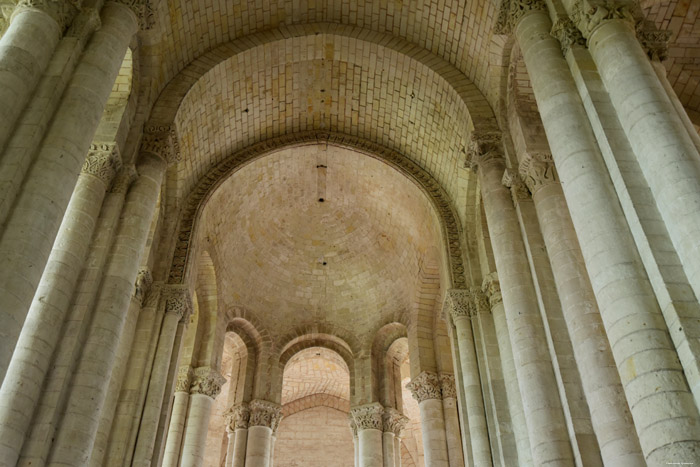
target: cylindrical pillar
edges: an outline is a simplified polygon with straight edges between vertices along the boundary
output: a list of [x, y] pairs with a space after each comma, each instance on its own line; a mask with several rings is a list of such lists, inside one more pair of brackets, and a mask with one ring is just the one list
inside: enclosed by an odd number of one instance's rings
[[162, 305], [166, 308], [149, 383], [146, 402], [141, 420], [138, 439], [136, 444], [133, 462], [133, 466], [149, 466], [153, 455], [154, 445], [161, 413], [175, 337], [179, 322], [187, 323], [192, 312], [192, 303], [187, 286], [179, 285], [165, 285], [162, 294]]
[[442, 397], [443, 410], [445, 422], [445, 429], [448, 453], [449, 463], [450, 467], [464, 467], [465, 463], [464, 460], [462, 447], [457, 404], [457, 392], [455, 384], [455, 375], [444, 373], [439, 376], [440, 380]]
[[384, 410], [380, 404], [376, 402], [352, 408], [350, 413], [357, 428], [357, 440], [358, 449], [356, 466], [361, 467], [383, 467], [383, 441], [382, 437], [383, 429], [383, 422], [382, 417]]
[[61, 328], [69, 308], [73, 294], [89, 248], [106, 189], [110, 184], [119, 164], [119, 158], [113, 146], [106, 151], [97, 151], [90, 154], [79, 178], [38, 289], [30, 309], [7, 373], [0, 390], [0, 457], [10, 464], [16, 463], [44, 387], [44, 382], [61, 334], [56, 330]]
[[524, 416], [524, 411], [516, 374], [511, 344], [500, 289], [500, 285], [496, 272], [487, 275], [482, 284], [482, 289], [488, 298], [491, 309], [496, 337], [498, 344], [509, 413], [516, 447], [518, 465], [522, 467], [531, 467], [533, 464], [528, 432]]
[[354, 467], [359, 467], [359, 444], [357, 427], [351, 412], [348, 415], [348, 421], [351, 431], [353, 437], [354, 457], [354, 464], [353, 462]]
[[545, 154], [529, 154], [520, 163], [520, 173], [531, 192], [540, 226], [551, 264], [554, 278], [562, 305], [562, 311], [567, 324], [583, 387], [591, 414], [591, 419], [600, 449], [601, 458], [606, 465], [642, 465], [644, 460], [624, 392], [585, 266], [561, 186], [558, 181], [551, 158]]
[[270, 467], [270, 461], [272, 457], [272, 434], [279, 424], [282, 418], [280, 405], [268, 401], [256, 399], [249, 403], [250, 416], [248, 425], [245, 461], [245, 467]]
[[408, 418], [402, 414], [397, 410], [393, 408], [385, 408], [382, 416], [383, 422], [383, 465], [386, 467], [397, 467], [400, 463], [400, 452], [398, 459], [396, 449], [396, 440], [408, 421]]
[[425, 461], [426, 465], [437, 467], [449, 467], [449, 460], [447, 450], [447, 445], [444, 416], [442, 408], [442, 400], [440, 382], [437, 374], [427, 371], [423, 371], [410, 382], [407, 387], [418, 402], [421, 421], [421, 428]]
[[123, 220], [116, 236], [110, 260], [104, 272], [101, 288], [95, 306], [91, 327], [73, 378], [72, 391], [68, 398], [66, 413], [58, 429], [49, 465], [78, 465], [86, 461], [92, 447], [110, 376], [116, 357], [116, 352], [135, 282], [141, 257], [145, 248], [152, 219], [154, 215], [165, 167], [165, 160], [145, 152], [138, 167], [140, 175], [129, 191], [122, 216]]
[[185, 425], [189, 403], [189, 389], [191, 384], [192, 370], [190, 366], [184, 366], [179, 369], [178, 376], [175, 387], [174, 398], [165, 446], [162, 467], [178, 467], [183, 437], [185, 429]]
[[394, 436], [394, 449], [395, 467], [401, 467], [402, 463], [401, 454], [401, 447], [402, 439], [400, 435], [401, 434]]
[[700, 154], [666, 92], [636, 36], [632, 14], [623, 7], [615, 14], [590, 26], [584, 14], [580, 25], [587, 33], [589, 49], [621, 124], [636, 155], [641, 169], [651, 190], [670, 237], [696, 296], [700, 297], [700, 202]]
[[544, 465], [557, 461], [561, 466], [574, 464], [572, 451], [538, 304], [518, 221], [509, 191], [501, 182], [505, 167], [500, 145], [500, 138], [496, 135], [474, 135], [472, 143], [472, 159], [478, 168], [482, 197], [496, 265], [499, 275], [505, 312], [530, 442], [535, 465]]
[[210, 367], [199, 367], [194, 370], [190, 392], [189, 409], [185, 426], [181, 460], [181, 467], [201, 467], [203, 464], [206, 445], [206, 440], [213, 401], [219, 393], [226, 379]]
[[242, 403], [230, 408], [226, 415], [226, 428], [228, 435], [229, 433], [226, 459], [225, 463], [226, 467], [244, 467], [248, 424], [250, 416], [250, 411], [247, 403]]
[[248, 431], [246, 426], [246, 428], [237, 428], [235, 431], [235, 445], [233, 450], [233, 454], [232, 461], [229, 467], [244, 467], [246, 458], [247, 436]]
[[102, 8], [102, 27], [94, 33], [77, 67], [37, 157], [29, 173], [0, 239], [0, 369], [0, 379], [4, 376], [25, 319], [50, 253], [56, 234], [74, 188], [81, 167], [85, 161], [89, 147], [131, 38], [138, 28], [137, 18], [127, 5], [109, 2]]
[[70, 1], [64, 0], [52, 2], [21, 2], [15, 9], [9, 26], [0, 39], [0, 152], [1, 154], [19, 116], [29, 100], [32, 93], [44, 72], [55, 49], [65, 29], [77, 11]]
[[476, 315], [476, 299], [470, 291], [453, 289], [447, 292], [446, 303], [446, 309], [455, 328], [463, 380], [466, 405], [473, 458], [475, 465], [492, 466], [492, 458], [485, 413], [485, 409], [471, 321], [471, 316]]
[[672, 458], [676, 461], [693, 461], [700, 457], [700, 418], [662, 314], [625, 219], [584, 108], [566, 61], [562, 56], [559, 42], [549, 35], [551, 24], [548, 13], [537, 10], [525, 15], [517, 22], [515, 33], [522, 50], [555, 164], [562, 181], [562, 186], [606, 332], [628, 401], [647, 463], [662, 464]]

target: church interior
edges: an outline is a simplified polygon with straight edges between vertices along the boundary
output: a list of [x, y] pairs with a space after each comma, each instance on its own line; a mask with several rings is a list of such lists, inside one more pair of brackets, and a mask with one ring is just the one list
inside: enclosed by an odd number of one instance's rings
[[0, 0], [0, 467], [632, 467], [700, 464], [700, 0]]

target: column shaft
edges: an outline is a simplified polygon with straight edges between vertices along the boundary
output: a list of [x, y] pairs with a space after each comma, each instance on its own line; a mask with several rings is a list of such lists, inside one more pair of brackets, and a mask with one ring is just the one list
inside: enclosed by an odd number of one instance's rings
[[445, 397], [443, 388], [443, 400], [442, 400], [445, 423], [446, 440], [447, 444], [449, 465], [451, 467], [465, 467], [462, 449], [457, 408], [457, 402], [456, 397]]
[[475, 465], [492, 466], [492, 459], [482, 393], [481, 383], [474, 345], [474, 341], [470, 318], [465, 315], [452, 317], [455, 326], [463, 378], [465, 397], [467, 408], [472, 453]]
[[553, 169], [546, 161], [529, 158], [526, 165], [521, 166], [521, 171], [532, 192], [538, 219], [548, 253], [562, 305], [562, 310], [569, 329], [572, 342], [587, 401], [596, 402], [589, 404], [594, 431], [597, 437], [602, 459], [606, 465], [640, 465], [644, 462], [632, 419], [592, 289], [560, 184], [554, 181]]
[[[174, 395], [173, 407], [168, 431], [164, 453], [163, 467], [177, 467], [180, 455], [189, 401], [189, 392], [183, 391], [176, 391]], [[231, 439], [229, 436], [229, 444]]]
[[[183, 308], [175, 308], [166, 310], [160, 335], [158, 341], [153, 367], [150, 378], [146, 402], [141, 420], [138, 439], [136, 444], [133, 465], [138, 466], [149, 466], [153, 455], [155, 441], [164, 397], [174, 342], [178, 324], [183, 317]], [[167, 308], [171, 291], [169, 287], [164, 291]], [[188, 305], [188, 309], [192, 307]]]
[[[359, 453], [358, 451], [359, 461], [359, 467], [383, 467], [382, 431], [378, 429], [358, 429]], [[249, 467], [247, 463], [245, 467]]]
[[589, 36], [589, 49], [624, 130], [637, 157], [687, 275], [696, 297], [700, 297], [700, 195], [700, 155], [641, 46], [636, 36], [631, 23], [621, 19], [602, 21]]
[[[188, 413], [184, 436], [181, 461], [181, 467], [199, 467], [203, 466], [206, 439], [213, 400], [210, 396], [203, 394], [195, 394], [190, 394], [190, 407]], [[268, 441], [268, 456], [269, 454], [269, 439]], [[135, 463], [139, 460], [135, 458]]]
[[132, 35], [137, 31], [136, 17], [128, 7], [110, 2], [102, 8], [102, 28], [94, 34], [77, 67], [35, 162], [28, 173], [23, 189], [5, 226], [0, 242], [0, 313], [0, 378], [4, 375], [52, 247], [56, 234], [74, 188], [78, 174], [83, 163]]
[[237, 428], [235, 431], [235, 445], [233, 450], [233, 454], [232, 461], [229, 467], [243, 467], [245, 466], [248, 431], [246, 428]]
[[[107, 186], [114, 174], [112, 170], [101, 177], [85, 172], [79, 178], [38, 289], [0, 391], [0, 457], [10, 464], [16, 463], [31, 423], [33, 414], [39, 403], [45, 379], [61, 334], [55, 330], [62, 328], [90, 244]], [[111, 152], [101, 160], [110, 167]]]
[[156, 156], [147, 155], [138, 168], [140, 175], [128, 194], [120, 227], [115, 240], [113, 251], [105, 271], [88, 337], [75, 373], [65, 415], [57, 433], [50, 465], [85, 463], [92, 447], [110, 376], [116, 357], [116, 352], [123, 327], [142, 255], [145, 247], [165, 168], [165, 162]]
[[395, 437], [394, 433], [385, 431], [382, 435], [383, 457], [383, 463], [384, 467], [395, 467], [394, 437]]
[[269, 463], [271, 455], [271, 444], [272, 430], [266, 426], [249, 426], [248, 431], [246, 452], [245, 463], [245, 467], [270, 467]]
[[573, 457], [551, 361], [546, 343], [546, 339], [517, 218], [509, 192], [500, 182], [505, 168], [501, 158], [495, 158], [479, 164], [478, 170], [483, 202], [501, 286], [501, 290], [515, 364], [534, 463], [539, 466], [555, 463], [559, 465], [573, 465]]
[[700, 439], [699, 416], [665, 323], [617, 198], [566, 61], [562, 57], [559, 43], [549, 35], [551, 23], [546, 12], [534, 12], [523, 17], [516, 28], [516, 36], [521, 46], [556, 167], [561, 178], [565, 196], [611, 347], [647, 462], [652, 464], [666, 462], [670, 457], [677, 460], [696, 459]]

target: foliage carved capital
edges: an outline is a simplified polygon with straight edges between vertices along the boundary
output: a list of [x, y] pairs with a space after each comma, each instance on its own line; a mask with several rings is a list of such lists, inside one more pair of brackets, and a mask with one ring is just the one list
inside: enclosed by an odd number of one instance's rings
[[369, 429], [383, 430], [383, 417], [384, 409], [382, 405], [378, 403], [372, 403], [352, 408], [350, 412], [358, 431]]
[[574, 46], [586, 46], [586, 40], [581, 33], [581, 32], [570, 18], [566, 17], [557, 20], [553, 25], [551, 31], [551, 35], [560, 42], [563, 55], [566, 55], [569, 50]]
[[427, 400], [434, 399], [440, 400], [442, 397], [439, 378], [437, 374], [429, 371], [423, 371], [409, 383], [405, 386], [412, 394], [413, 398], [417, 400], [420, 403]]
[[217, 397], [226, 381], [226, 379], [215, 370], [209, 367], [198, 367], [193, 371], [192, 382], [190, 388], [190, 394], [198, 394], [205, 395], [213, 399]]
[[250, 413], [248, 425], [251, 426], [264, 426], [272, 429], [273, 433], [275, 433], [282, 419], [282, 407], [278, 404], [264, 400], [257, 399], [249, 402], [249, 407]]
[[466, 166], [477, 172], [478, 167], [494, 162], [499, 162], [503, 161], [503, 156], [501, 144], [501, 133], [496, 131], [486, 132], [481, 132], [473, 131], [468, 145]]
[[442, 396], [443, 399], [454, 398], [456, 399], [457, 395], [455, 381], [455, 377], [453, 374], [445, 373], [441, 373], [439, 376], [440, 380]]
[[186, 285], [172, 284], [164, 287], [162, 293], [165, 304], [165, 313], [172, 313], [176, 314], [181, 322], [187, 323], [193, 311], [193, 306], [190, 292]]
[[188, 392], [192, 382], [193, 370], [188, 364], [187, 366], [182, 366], [178, 369], [178, 373], [175, 386], [175, 392]]
[[393, 408], [385, 408], [382, 415], [383, 425], [383, 431], [393, 433], [395, 436], [400, 437], [402, 431], [410, 419], [397, 410]]
[[247, 429], [250, 417], [250, 409], [248, 403], [242, 403], [231, 407], [224, 413], [225, 417], [226, 429], [229, 433], [233, 432], [237, 429]]
[[86, 159], [82, 168], [81, 173], [88, 174], [100, 179], [106, 186], [109, 186], [116, 174], [121, 168], [121, 160], [117, 146], [113, 143], [93, 143], [90, 148]]
[[529, 13], [537, 11], [542, 11], [546, 12], [546, 5], [544, 0], [502, 0], [499, 9], [497, 20], [494, 29], [494, 33], [504, 35], [511, 34], [513, 30], [521, 19]]

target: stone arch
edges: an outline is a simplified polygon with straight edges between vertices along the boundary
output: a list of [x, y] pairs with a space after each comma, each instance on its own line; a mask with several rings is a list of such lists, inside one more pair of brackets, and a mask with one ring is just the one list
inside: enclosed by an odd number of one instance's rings
[[236, 153], [219, 164], [203, 177], [188, 197], [183, 210], [178, 231], [177, 243], [168, 279], [168, 283], [181, 283], [187, 275], [187, 269], [190, 265], [191, 245], [196, 228], [196, 223], [207, 200], [221, 183], [243, 166], [274, 151], [289, 147], [323, 143], [351, 149], [375, 158], [382, 160], [412, 180], [428, 197], [435, 209], [440, 223], [445, 251], [447, 270], [444, 277], [449, 277], [449, 286], [453, 288], [465, 288], [467, 281], [462, 250], [462, 229], [452, 202], [447, 194], [435, 179], [426, 171], [399, 153], [369, 141], [343, 134], [323, 132], [302, 132], [264, 141]]
[[328, 407], [348, 414], [351, 406], [349, 401], [330, 394], [314, 394], [300, 399], [295, 400], [289, 403], [283, 405], [282, 412], [285, 417], [287, 417], [310, 408], [321, 406]]
[[391, 407], [398, 408], [396, 404], [395, 385], [394, 373], [387, 359], [388, 352], [393, 343], [400, 339], [407, 337], [407, 330], [408, 326], [404, 323], [395, 322], [386, 324], [376, 332], [372, 345], [371, 353], [372, 357], [373, 392], [375, 400], [379, 402], [386, 407]]

